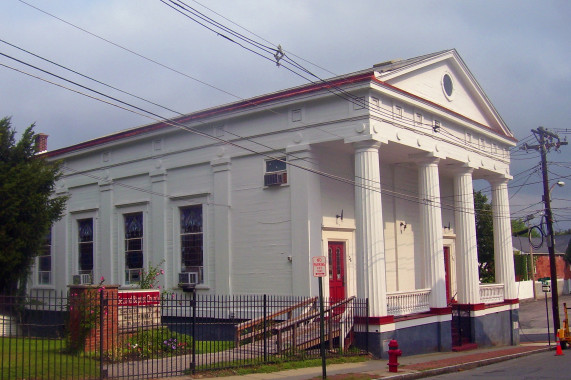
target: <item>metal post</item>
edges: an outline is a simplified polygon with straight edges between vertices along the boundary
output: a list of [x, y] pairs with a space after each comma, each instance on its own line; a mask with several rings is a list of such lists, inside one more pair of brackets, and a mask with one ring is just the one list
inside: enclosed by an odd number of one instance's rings
[[191, 303], [193, 311], [192, 312], [192, 362], [191, 364], [192, 374], [195, 374], [196, 362], [196, 336], [195, 332], [196, 332], [195, 328], [196, 322], [196, 290], [197, 289], [193, 288], [192, 295], [192, 303]]
[[99, 312], [99, 328], [100, 338], [99, 347], [100, 345], [99, 354], [99, 374], [100, 372], [99, 378], [102, 379], [104, 378], [103, 364], [103, 360], [104, 330], [104, 290], [101, 288], [99, 288], [99, 299], [100, 303]]
[[264, 348], [263, 346], [264, 352], [264, 363], [267, 363], [267, 296], [265, 293], [263, 296], [263, 307], [264, 319], [263, 323], [264, 337]]
[[322, 363], [322, 378], [326, 380], [326, 364], [325, 343], [324, 336], [325, 332], [324, 325], [324, 311], [323, 288], [323, 276], [318, 278], [319, 287], [320, 309], [320, 340]]
[[548, 338], [548, 342], [549, 347], [551, 345], [550, 336], [549, 318], [548, 304], [547, 297], [547, 292], [545, 292], [545, 296], [546, 310], [547, 320]]

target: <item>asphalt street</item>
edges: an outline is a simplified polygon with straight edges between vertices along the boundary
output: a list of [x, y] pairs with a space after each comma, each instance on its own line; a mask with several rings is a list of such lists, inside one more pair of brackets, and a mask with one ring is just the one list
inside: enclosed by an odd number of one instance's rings
[[506, 361], [469, 370], [431, 377], [431, 379], [452, 380], [483, 379], [521, 380], [552, 379], [571, 379], [571, 373], [569, 369], [569, 359], [571, 352], [567, 350], [564, 356], [555, 356], [554, 351], [549, 351]]
[[[548, 293], [547, 302], [547, 312], [546, 309], [545, 293], [540, 293], [537, 300], [527, 300], [521, 301], [519, 310], [520, 340], [521, 343], [539, 342], [548, 342], [548, 321], [551, 334], [552, 345], [554, 344], [553, 339], [554, 334], [551, 302], [550, 293]], [[559, 296], [559, 307], [561, 326], [563, 326], [564, 314], [564, 302], [571, 308], [571, 295], [565, 294]], [[571, 310], [568, 311], [571, 315]], [[547, 313], [550, 315], [547, 318]]]

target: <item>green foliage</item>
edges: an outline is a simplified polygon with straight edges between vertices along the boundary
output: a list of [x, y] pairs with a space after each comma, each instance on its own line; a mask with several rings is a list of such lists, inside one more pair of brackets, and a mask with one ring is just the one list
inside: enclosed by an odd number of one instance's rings
[[18, 282], [25, 282], [29, 268], [35, 256], [40, 250], [51, 225], [62, 217], [67, 197], [53, 197], [55, 183], [60, 177], [61, 163], [48, 161], [44, 156], [36, 155], [36, 135], [33, 130], [34, 124], [26, 129], [17, 143], [15, 137], [16, 133], [9, 118], [2, 118], [0, 122], [0, 293], [15, 293]]
[[[122, 343], [106, 353], [105, 360], [114, 362], [145, 359], [188, 354], [192, 352], [193, 340], [190, 336], [183, 334], [174, 332], [165, 327], [160, 327], [152, 329], [139, 331], [125, 339]], [[232, 349], [235, 344], [231, 341], [196, 341], [196, 354], [211, 353]]]
[[526, 281], [531, 279], [531, 263], [530, 256], [528, 255], [514, 254], [515, 275], [518, 281]]
[[99, 362], [86, 355], [79, 356], [66, 354], [63, 339], [54, 339], [0, 337], [1, 355], [2, 366], [0, 370], [0, 379], [84, 379], [99, 378]]
[[493, 283], [495, 279], [494, 256], [493, 224], [492, 207], [485, 195], [484, 195], [479, 191], [474, 193], [474, 201], [476, 225], [476, 231], [478, 258], [480, 279], [482, 283]]
[[[155, 266], [150, 265], [148, 270], [142, 268], [141, 275], [139, 285], [141, 289], [154, 289], [157, 284], [158, 280], [157, 279], [159, 275], [164, 275], [164, 270], [159, 267], [164, 263], [164, 259], [160, 263]], [[158, 286], [159, 291], [160, 290], [161, 286]]]
[[[512, 236], [529, 236], [528, 227], [528, 225], [521, 219], [511, 219]], [[536, 229], [532, 229], [534, 230], [531, 230], [531, 236], [535, 238], [539, 238], [541, 236], [540, 235]]]

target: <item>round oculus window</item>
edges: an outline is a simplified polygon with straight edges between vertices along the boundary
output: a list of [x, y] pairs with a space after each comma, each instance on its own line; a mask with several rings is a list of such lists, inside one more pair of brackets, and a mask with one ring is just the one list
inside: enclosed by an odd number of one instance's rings
[[445, 74], [443, 78], [443, 86], [445, 93], [448, 97], [452, 96], [453, 90], [453, 84], [451, 76], [449, 74]]

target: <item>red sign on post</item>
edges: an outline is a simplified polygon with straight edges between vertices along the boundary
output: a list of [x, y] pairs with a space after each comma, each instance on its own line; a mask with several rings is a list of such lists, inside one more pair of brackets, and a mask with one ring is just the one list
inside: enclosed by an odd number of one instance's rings
[[327, 273], [327, 264], [326, 257], [324, 256], [319, 256], [315, 257], [312, 257], [313, 265], [313, 276], [316, 277], [326, 277]]

